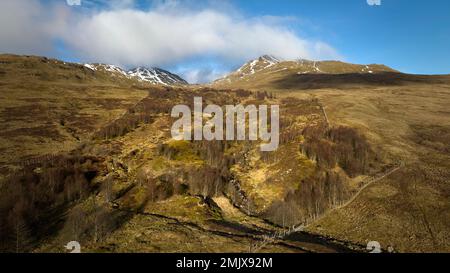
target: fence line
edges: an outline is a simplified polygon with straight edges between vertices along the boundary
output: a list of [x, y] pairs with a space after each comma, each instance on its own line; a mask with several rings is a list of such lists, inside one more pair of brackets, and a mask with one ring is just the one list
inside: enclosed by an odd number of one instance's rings
[[262, 235], [262, 241], [260, 244], [256, 243], [250, 247], [250, 252], [255, 253], [263, 247], [280, 239], [282, 239], [296, 232], [300, 232], [304, 230], [308, 226], [314, 222], [322, 218], [326, 215], [336, 210], [341, 209], [345, 207], [354, 201], [362, 192], [364, 190], [371, 185], [381, 180], [394, 173], [403, 167], [403, 163], [399, 163], [397, 166], [393, 167], [379, 175], [373, 176], [375, 177], [370, 177], [367, 181], [349, 200], [342, 204], [328, 210], [318, 217], [313, 219], [310, 223], [303, 223], [299, 225], [290, 227], [288, 230], [280, 231], [267, 235]]

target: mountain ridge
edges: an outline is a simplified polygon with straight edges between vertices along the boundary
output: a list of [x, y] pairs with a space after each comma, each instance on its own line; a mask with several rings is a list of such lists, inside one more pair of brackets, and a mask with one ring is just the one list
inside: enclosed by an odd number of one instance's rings
[[160, 84], [166, 86], [185, 85], [189, 84], [188, 82], [178, 75], [163, 69], [156, 67], [151, 67], [149, 68], [142, 66], [137, 67], [129, 70], [125, 70], [120, 67], [116, 65], [106, 64], [94, 63], [92, 64], [84, 64], [85, 67], [94, 71], [98, 71], [98, 70], [112, 73], [114, 75], [120, 76], [128, 78], [135, 78], [141, 81], [149, 82], [153, 84]]
[[294, 60], [284, 60], [271, 55], [263, 55], [255, 59], [249, 61], [236, 70], [221, 78], [214, 81], [212, 84], [228, 84], [251, 80], [261, 74], [265, 74], [269, 75], [287, 73], [300, 75], [305, 74], [344, 74], [351, 73], [370, 74], [388, 72], [398, 73], [400, 72], [383, 64], [355, 64], [332, 60], [316, 61], [299, 58]]
[[141, 79], [139, 80], [152, 82], [157, 84], [168, 85], [185, 85], [189, 84], [188, 82], [178, 75], [163, 69], [155, 67], [148, 68], [144, 67], [138, 67], [128, 71], [128, 75]]

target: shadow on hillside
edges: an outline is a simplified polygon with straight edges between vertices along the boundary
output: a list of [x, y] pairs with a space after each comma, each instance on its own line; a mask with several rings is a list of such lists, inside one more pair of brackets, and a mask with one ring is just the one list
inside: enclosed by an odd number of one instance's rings
[[450, 75], [416, 75], [386, 72], [388, 73], [363, 74], [361, 73], [333, 74], [292, 74], [284, 78], [273, 81], [272, 84], [275, 88], [284, 89], [309, 89], [332, 88], [344, 88], [366, 86], [396, 86], [416, 84], [446, 84], [450, 83]]

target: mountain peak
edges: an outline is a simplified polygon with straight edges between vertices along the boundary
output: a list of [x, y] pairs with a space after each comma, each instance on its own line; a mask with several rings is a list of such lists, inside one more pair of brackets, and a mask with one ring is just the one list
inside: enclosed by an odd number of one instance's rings
[[235, 73], [239, 74], [240, 77], [244, 77], [250, 75], [255, 74], [255, 73], [268, 68], [277, 64], [281, 62], [279, 59], [271, 55], [263, 55], [258, 58], [250, 61], [246, 63], [235, 72]]
[[258, 58], [258, 60], [263, 61], [274, 63], [278, 63], [282, 61], [278, 58], [272, 55], [262, 55], [262, 56]]
[[119, 74], [123, 76], [127, 76], [127, 72], [118, 66], [109, 64], [94, 63], [92, 64], [84, 64], [84, 66], [94, 71], [100, 71], [109, 72], [113, 74]]
[[146, 68], [148, 67], [138, 67], [133, 69], [128, 72], [128, 75], [135, 77], [143, 81], [151, 82], [156, 84], [169, 85], [182, 85], [189, 83], [183, 79], [179, 76], [168, 71], [160, 68], [154, 67]]
[[151, 67], [149, 68], [141, 66], [128, 71], [125, 70], [115, 65], [105, 64], [100, 64], [97, 63], [93, 64], [84, 64], [84, 66], [94, 71], [101, 71], [129, 78], [136, 78], [141, 81], [149, 82], [155, 84], [159, 84], [168, 86], [179, 85], [184, 85], [189, 83], [183, 79], [179, 76], [163, 69], [155, 67]]
[[349, 73], [370, 74], [386, 72], [399, 72], [386, 66], [373, 64], [365, 65], [347, 63], [339, 61], [321, 61], [309, 60], [301, 58], [293, 60], [282, 60], [270, 55], [264, 55], [256, 59], [250, 61], [246, 63], [236, 71], [214, 82], [214, 84], [222, 86], [237, 85], [242, 84], [247, 85], [251, 85], [252, 82], [256, 84], [267, 79], [281, 78], [287, 75], [322, 74], [345, 74]]

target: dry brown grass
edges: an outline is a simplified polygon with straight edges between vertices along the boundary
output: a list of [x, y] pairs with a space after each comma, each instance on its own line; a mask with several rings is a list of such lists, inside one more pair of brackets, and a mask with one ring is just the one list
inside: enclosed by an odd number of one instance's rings
[[0, 55], [0, 129], [0, 148], [4, 151], [0, 155], [0, 160], [2, 175], [20, 165], [22, 159], [45, 154], [52, 154], [73, 149], [82, 141], [87, 140], [94, 131], [123, 113], [129, 107], [144, 97], [147, 93], [144, 88], [134, 81], [112, 77], [100, 72], [95, 72], [81, 65], [65, 63], [56, 60], [38, 57], [33, 57], [6, 55]]
[[[330, 214], [312, 224], [309, 231], [360, 244], [376, 240], [385, 248], [392, 246], [399, 251], [449, 251], [450, 217], [450, 156], [448, 148], [450, 141], [450, 85], [448, 76], [431, 77], [396, 74], [297, 75], [295, 71], [266, 71], [228, 86], [276, 92], [276, 97], [265, 98], [240, 90], [235, 92], [198, 87], [173, 89], [155, 88], [149, 95], [147, 87], [128, 80], [95, 73], [81, 65], [69, 64], [43, 58], [2, 55], [0, 59], [0, 117], [1, 123], [0, 144], [0, 172], [6, 174], [31, 158], [79, 148], [80, 153], [100, 157], [105, 167], [105, 176], [95, 178], [93, 187], [105, 189], [105, 181], [115, 181], [112, 190], [117, 202], [130, 216], [103, 241], [86, 245], [86, 251], [149, 251], [153, 252], [192, 251], [247, 251], [251, 237], [222, 236], [216, 233], [233, 229], [240, 234], [273, 227], [243, 213], [221, 201], [219, 207], [224, 213], [219, 215], [212, 204], [197, 203], [198, 197], [188, 196], [198, 194], [222, 199], [221, 191], [232, 196], [233, 191], [223, 186], [230, 174], [237, 178], [255, 210], [261, 214], [272, 208], [272, 221], [285, 221], [285, 212], [294, 213], [288, 206], [299, 201], [295, 192], [306, 186], [316, 193], [315, 174], [342, 175], [345, 188], [355, 193], [365, 176], [350, 179], [344, 168], [327, 166], [328, 170], [318, 170], [317, 164], [301, 153], [301, 146], [304, 142], [303, 129], [309, 126], [319, 127], [325, 123], [319, 102], [324, 106], [332, 126], [346, 126], [355, 129], [365, 137], [381, 163], [388, 165], [401, 161], [407, 164], [401, 171], [367, 188], [349, 205]], [[224, 148], [216, 143], [200, 143], [174, 146], [177, 156], [171, 157], [157, 149], [168, 143], [171, 120], [167, 114], [172, 105], [178, 103], [192, 104], [194, 96], [202, 96], [207, 104], [268, 103], [281, 103], [282, 144], [278, 151], [269, 155], [260, 155], [257, 144], [232, 144]], [[137, 114], [151, 112], [152, 122], [135, 124], [125, 133], [89, 141], [95, 132], [109, 124], [116, 124], [125, 113]], [[63, 234], [57, 234], [37, 251], [59, 251]], [[148, 182], [157, 182], [157, 189], [162, 189], [160, 199], [150, 200]], [[344, 72], [355, 72], [339, 63], [326, 63], [321, 69], [340, 69]], [[263, 251], [293, 251], [287, 247], [271, 246]], [[212, 190], [211, 185], [219, 176], [221, 183], [219, 192]], [[88, 200], [102, 200], [105, 192], [93, 193]], [[177, 192], [174, 187], [181, 184], [190, 187], [189, 191]], [[321, 201], [319, 211], [331, 205]], [[243, 204], [229, 196], [236, 206]], [[140, 180], [142, 172], [150, 177]], [[199, 164], [191, 164], [194, 157]], [[299, 219], [292, 217], [291, 222]]]
[[[267, 90], [278, 91], [277, 96], [305, 98], [311, 97], [318, 98], [323, 104], [333, 125], [344, 125], [356, 128], [366, 135], [378, 154], [386, 163], [405, 162], [406, 168], [401, 175], [408, 177], [415, 174], [415, 170], [425, 167], [430, 168], [447, 169], [450, 163], [448, 129], [450, 125], [450, 76], [420, 76], [398, 75], [399, 81], [367, 84], [358, 80], [356, 84], [338, 84], [336, 89], [331, 86], [327, 76], [323, 76], [323, 83], [305, 88], [305, 83], [301, 83], [299, 78], [289, 83], [288, 89], [280, 88], [287, 85], [278, 85], [282, 80], [259, 82], [254, 85]], [[418, 177], [403, 187], [399, 187], [400, 175], [390, 177], [371, 186], [349, 206], [318, 221], [310, 231], [364, 244], [372, 240], [381, 241], [383, 249], [392, 246], [398, 251], [428, 252], [439, 251], [449, 251], [450, 218], [449, 173], [440, 173], [438, 177], [422, 175], [428, 171], [422, 171]], [[415, 189], [413, 194], [405, 189]]]

